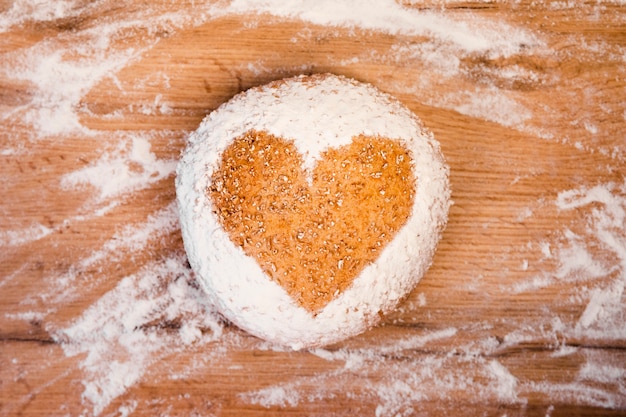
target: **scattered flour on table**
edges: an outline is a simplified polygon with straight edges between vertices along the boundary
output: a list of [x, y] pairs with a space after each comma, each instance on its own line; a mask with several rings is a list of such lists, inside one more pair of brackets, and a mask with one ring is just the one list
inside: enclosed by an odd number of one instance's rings
[[571, 382], [555, 383], [539, 382], [528, 384], [530, 389], [547, 394], [573, 405], [587, 406], [591, 405], [611, 409], [623, 410], [626, 406], [626, 370], [623, 357], [607, 355], [590, 349], [584, 353], [584, 362], [578, 370]]
[[104, 265], [113, 265], [130, 254], [140, 252], [151, 242], [162, 238], [175, 231], [179, 228], [177, 206], [174, 202], [148, 216], [145, 222], [138, 224], [130, 224], [126, 225], [103, 244], [99, 250], [82, 259], [78, 259], [67, 273], [52, 277], [50, 285], [54, 289], [40, 296], [49, 304], [55, 305], [70, 302], [80, 295], [75, 291], [74, 286], [79, 285], [85, 289], [95, 286], [98, 282], [107, 278], [99, 274], [100, 268]]
[[[523, 404], [527, 401], [518, 395], [518, 380], [497, 360], [474, 355], [443, 354], [439, 355], [420, 355], [419, 349], [427, 349], [432, 342], [453, 338], [457, 333], [457, 329], [450, 328], [438, 331], [428, 332], [424, 335], [393, 340], [383, 345], [373, 344], [366, 348], [344, 348], [334, 351], [315, 349], [312, 353], [330, 362], [336, 362], [344, 364], [337, 369], [306, 377], [296, 377], [287, 382], [253, 391], [243, 393], [239, 396], [245, 401], [266, 407], [293, 406], [305, 403], [327, 401], [339, 397], [358, 398], [379, 403], [374, 413], [378, 416], [409, 416], [422, 411], [422, 404], [451, 401], [457, 398], [480, 399], [484, 401], [495, 401], [505, 404]], [[310, 385], [318, 387], [311, 393]], [[405, 361], [398, 361], [396, 357], [403, 357]]]
[[559, 193], [555, 202], [557, 207], [562, 211], [576, 210], [580, 215], [580, 225], [575, 231], [568, 227], [560, 231], [556, 243], [539, 242], [544, 258], [557, 261], [556, 271], [545, 270], [527, 280], [517, 283], [513, 288], [514, 292], [534, 291], [564, 282], [579, 283], [581, 297], [588, 302], [572, 332], [576, 335], [604, 339], [626, 340], [626, 312], [624, 290], [626, 283], [626, 179], [624, 183], [609, 183], [569, 190]]
[[[0, 113], [0, 120], [5, 127], [14, 123], [32, 128], [31, 141], [58, 140], [70, 135], [105, 138], [110, 135], [82, 126], [79, 115], [82, 98], [96, 85], [134, 62], [158, 43], [153, 35], [160, 29], [175, 30], [204, 24], [217, 17], [243, 13], [269, 14], [282, 19], [300, 19], [316, 25], [344, 27], [424, 39], [417, 43], [397, 42], [387, 54], [358, 55], [338, 63], [343, 66], [379, 61], [409, 68], [427, 68], [411, 85], [389, 83], [390, 91], [417, 95], [426, 104], [527, 131], [533, 113], [520, 95], [495, 85], [473, 82], [446, 96], [429, 95], [438, 85], [469, 78], [460, 60], [478, 55], [491, 59], [547, 53], [540, 35], [498, 20], [487, 20], [474, 15], [412, 9], [393, 1], [264, 1], [236, 0], [229, 3], [196, 2], [193, 6], [172, 10], [144, 7], [129, 14], [126, 20], [111, 21], [104, 17], [86, 26], [1, 54], [0, 71], [5, 78], [29, 85], [30, 99]], [[437, 331], [428, 331], [361, 349], [345, 347], [337, 351], [318, 349], [310, 353], [339, 367], [309, 376], [297, 376], [278, 384], [240, 394], [240, 400], [266, 407], [288, 407], [309, 402], [323, 402], [343, 395], [377, 402], [376, 415], [410, 415], [418, 412], [421, 400], [443, 401], [463, 395], [511, 404], [524, 404], [526, 394], [538, 391], [575, 404], [626, 408], [626, 367], [608, 357], [589, 353], [571, 383], [557, 384], [528, 382], [513, 375], [502, 362], [486, 357], [499, 348], [496, 339], [478, 341], [473, 346], [459, 346], [460, 354], [420, 355], [419, 351], [441, 340], [452, 341], [462, 329], [450, 328]], [[162, 259], [146, 261], [135, 273], [120, 278], [118, 284], [67, 326], [49, 323], [47, 329], [69, 356], [81, 357], [84, 415], [100, 414], [113, 402], [173, 355], [199, 345], [211, 352], [230, 348], [228, 334], [193, 281], [183, 255], [169, 253]], [[558, 242], [535, 242], [546, 260], [557, 260], [558, 266], [519, 284], [512, 291], [536, 291], [564, 280], [584, 283], [578, 295], [587, 305], [571, 329], [558, 317], [548, 318], [553, 333], [592, 339], [626, 341], [624, 286], [626, 281], [626, 184], [610, 183], [564, 191], [556, 199], [556, 205], [563, 211], [578, 210], [584, 213], [583, 230], [564, 229]], [[65, 220], [70, 223], [105, 215], [124, 198], [172, 175], [175, 161], [159, 159], [150, 149], [151, 135], [118, 134], [120, 145], [87, 166], [61, 177], [58, 190], [92, 188], [82, 212]], [[77, 260], [66, 274], [48, 276], [39, 296], [52, 306], [48, 309], [4, 314], [14, 320], [43, 320], [79, 294], [71, 289], [79, 283], [87, 288], [104, 278], [96, 272], [178, 229], [176, 206], [172, 203], [137, 224], [125, 224], [95, 252]], [[66, 0], [51, 2], [16, 0], [0, 14], [0, 33], [27, 22], [47, 22], [79, 16], [105, 4]], [[0, 246], [13, 247], [43, 239], [57, 230], [38, 223], [22, 230], [0, 231]], [[512, 65], [499, 69], [482, 69], [485, 79], [496, 77], [504, 84], [514, 82], [546, 83], [530, 69]], [[514, 345], [537, 337], [536, 331], [522, 327], [505, 338], [504, 345]], [[10, 157], [28, 150], [29, 144], [3, 145], [0, 157]], [[276, 71], [259, 60], [244, 66], [253, 74]], [[129, 400], [116, 411], [121, 415], [131, 415], [139, 404]], [[130, 48], [114, 40], [138, 35], [140, 47]], [[592, 120], [579, 123], [590, 136], [602, 133]], [[158, 100], [144, 110], [168, 113], [169, 105]], [[554, 355], [568, 355], [578, 350], [564, 345]], [[408, 366], [390, 358], [395, 355], [406, 355]], [[608, 257], [599, 258], [591, 246], [603, 248]], [[540, 125], [536, 130], [547, 138], [552, 134]], [[363, 386], [349, 385], [357, 375]], [[186, 378], [186, 372], [174, 373], [171, 378]], [[419, 307], [427, 306], [424, 295], [418, 299]], [[613, 155], [624, 155], [622, 150], [606, 150]], [[207, 364], [193, 363], [188, 368], [201, 368]], [[374, 372], [383, 378], [369, 379]]]
[[173, 159], [159, 159], [151, 150], [151, 143], [155, 135], [151, 133], [125, 133], [120, 136], [116, 149], [103, 153], [96, 162], [60, 177], [60, 190], [76, 190], [90, 187], [94, 192], [90, 199], [86, 201], [81, 213], [66, 219], [61, 223], [55, 226], [49, 227], [39, 223], [34, 223], [30, 227], [17, 230], [0, 230], [0, 245], [10, 247], [19, 246], [39, 240], [72, 224], [104, 216], [121, 202], [126, 196], [150, 187], [154, 183], [173, 176], [176, 168], [177, 160]]
[[405, 7], [394, 0], [376, 0], [346, 1], [322, 0], [298, 0], [287, 2], [276, 0], [253, 1], [249, 0], [233, 0], [227, 11], [238, 13], [268, 13], [278, 17], [297, 18], [315, 24], [327, 26], [350, 27], [393, 34], [434, 37], [444, 43], [454, 44], [460, 49], [467, 52], [485, 52], [495, 56], [507, 56], [518, 53], [521, 49], [540, 43], [537, 37], [524, 29], [512, 26], [500, 21], [483, 19], [476, 16], [457, 18], [433, 11], [412, 9]]
[[[569, 274], [560, 274], [559, 279], [568, 278], [591, 280], [598, 278], [611, 278], [606, 282], [588, 289], [588, 303], [575, 328], [575, 334], [593, 338], [626, 340], [626, 297], [623, 292], [626, 282], [626, 177], [623, 184], [612, 183], [597, 185], [591, 188], [585, 187], [560, 193], [557, 199], [557, 206], [563, 210], [584, 209], [587, 222], [584, 230], [585, 238], [567, 230], [566, 236], [571, 245], [567, 250], [567, 259], [572, 267], [562, 264], [560, 270], [566, 269]], [[600, 247], [605, 259], [594, 259], [590, 247]]]
[[[623, 344], [626, 339], [626, 295], [624, 289], [626, 282], [626, 177], [622, 183], [612, 182], [580, 187], [559, 193], [554, 202], [558, 209], [568, 214], [576, 213], [577, 221], [562, 230], [556, 230], [556, 239], [552, 242], [535, 242], [547, 261], [556, 262], [554, 268], [542, 268], [540, 273], [516, 284], [512, 289], [513, 293], [530, 292], [540, 292], [551, 287], [558, 287], [563, 283], [571, 287], [572, 283], [576, 284], [574, 293], [564, 294], [554, 301], [555, 305], [576, 307], [577, 315], [572, 318], [550, 313], [541, 321], [532, 326], [520, 327], [505, 336], [503, 344], [512, 346], [539, 338], [551, 340], [557, 345], [562, 344], [554, 353], [554, 357], [567, 356], [579, 352], [579, 348], [567, 344], [569, 339], [578, 340], [577, 344]], [[530, 390], [542, 391], [574, 404], [626, 408], [626, 379], [624, 375], [623, 357], [618, 348], [614, 357], [610, 354], [600, 355], [591, 349], [585, 352], [586, 359], [572, 382], [560, 384], [536, 383], [528, 385]]]
[[[106, 17], [99, 18], [79, 29], [60, 33], [52, 37], [47, 37], [32, 45], [4, 53], [0, 62], [0, 73], [17, 82], [26, 83], [33, 92], [31, 99], [0, 115], [0, 121], [21, 123], [33, 127], [33, 140], [62, 135], [73, 134], [90, 136], [98, 134], [80, 123], [81, 98], [106, 77], [115, 77], [116, 73], [139, 58], [159, 42], [155, 34], [161, 30], [175, 31], [180, 28], [193, 26], [206, 22], [210, 17], [207, 13], [212, 7], [164, 10], [145, 5], [137, 10], [129, 9], [122, 19], [110, 20]], [[8, 10], [0, 14], [0, 33], [25, 22], [65, 19], [85, 13], [97, 13], [96, 7], [107, 7], [103, 2], [85, 5], [81, 2], [64, 1], [47, 3], [35, 0], [14, 1]], [[119, 38], [133, 37], [133, 46], [128, 48], [127, 43], [115, 43]], [[161, 109], [167, 109], [167, 103], [161, 103]]]
[[[86, 413], [97, 415], [114, 399], [140, 380], [149, 367], [195, 343], [208, 344], [219, 338], [222, 332], [222, 325], [206, 302], [201, 290], [194, 284], [189, 270], [180, 266], [185, 262], [184, 256], [175, 256], [159, 261], [148, 263], [137, 273], [123, 278], [114, 289], [103, 296], [89, 308], [69, 327], [52, 332], [55, 339], [63, 348], [68, 356], [86, 355], [79, 363], [85, 374], [83, 400], [94, 407]], [[167, 323], [169, 327], [163, 328], [161, 323]]]
[[11, 2], [10, 7], [0, 15], [0, 32], [6, 31], [11, 27], [25, 22], [30, 20], [39, 21], [49, 21], [61, 18], [66, 18], [76, 14], [79, 2], [75, 0], [59, 0], [52, 2], [47, 2], [34, 0], [16, 0]]
[[[76, 108], [84, 95], [103, 78], [118, 71], [140, 52], [132, 49], [117, 51], [105, 55], [106, 45], [99, 46], [100, 53], [95, 53], [91, 59], [67, 60], [67, 55], [75, 52], [71, 46], [53, 38], [38, 43], [25, 50], [18, 50], [4, 55], [4, 65], [0, 65], [0, 72], [5, 72], [12, 80], [31, 83], [31, 88], [35, 91], [30, 102], [16, 107], [9, 113], [1, 117], [2, 120], [17, 120], [34, 128], [33, 137], [42, 138], [73, 133], [87, 135], [92, 133], [80, 123]], [[79, 46], [90, 51], [96, 49], [101, 38], [98, 34], [82, 35]]]
[[23, 244], [43, 238], [53, 232], [53, 229], [38, 223], [35, 223], [27, 228], [23, 228], [16, 230], [8, 230], [0, 231], [0, 246], [8, 247], [9, 246], [19, 246]]
[[102, 201], [117, 197], [121, 195], [146, 188], [154, 183], [170, 176], [175, 172], [177, 160], [160, 160], [150, 151], [151, 145], [148, 139], [139, 135], [134, 135], [131, 139], [132, 143], [130, 151], [126, 150], [127, 145], [123, 144], [116, 150], [110, 154], [104, 154], [96, 163], [61, 177], [61, 187], [66, 188], [73, 188], [86, 184], [95, 188], [99, 193], [98, 200]]
[[491, 121], [509, 127], [514, 127], [521, 126], [532, 117], [531, 111], [515, 99], [513, 93], [509, 93], [502, 91], [494, 86], [488, 88], [480, 87], [473, 91], [467, 91], [460, 93], [453, 93], [441, 99], [438, 104], [455, 110], [462, 114]]

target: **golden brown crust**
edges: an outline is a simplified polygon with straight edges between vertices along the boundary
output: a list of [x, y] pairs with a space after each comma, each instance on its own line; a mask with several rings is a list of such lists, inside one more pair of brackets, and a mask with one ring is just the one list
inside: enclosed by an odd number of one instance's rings
[[235, 139], [222, 154], [219, 167], [212, 176], [208, 192], [220, 222], [233, 241], [258, 262], [267, 275], [282, 286], [301, 306], [315, 313], [348, 287], [365, 266], [375, 261], [384, 247], [390, 242], [409, 217], [415, 193], [416, 182], [412, 170], [412, 159], [408, 150], [398, 141], [379, 137], [357, 136], [350, 145], [325, 150], [311, 174], [310, 183], [302, 166], [303, 159], [292, 142], [266, 133], [252, 130]]

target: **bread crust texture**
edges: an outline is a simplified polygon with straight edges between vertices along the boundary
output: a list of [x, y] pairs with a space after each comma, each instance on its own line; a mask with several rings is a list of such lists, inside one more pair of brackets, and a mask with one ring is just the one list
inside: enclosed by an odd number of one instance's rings
[[177, 168], [176, 189], [184, 246], [196, 277], [213, 304], [226, 319], [255, 336], [296, 350], [327, 345], [356, 335], [378, 324], [383, 316], [392, 311], [412, 291], [429, 267], [447, 221], [450, 199], [449, 172], [437, 140], [405, 105], [369, 84], [329, 73], [281, 79], [240, 93], [208, 115], [188, 139]]

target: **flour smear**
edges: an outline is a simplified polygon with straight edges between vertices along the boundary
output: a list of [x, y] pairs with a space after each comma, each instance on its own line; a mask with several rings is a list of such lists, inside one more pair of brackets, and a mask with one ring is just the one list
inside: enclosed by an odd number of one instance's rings
[[[571, 87], [571, 108], [543, 109], [509, 86], [520, 82], [529, 88], [554, 82], [535, 69], [514, 64], [520, 58], [553, 54], [542, 35], [504, 21], [445, 9], [451, 2], [430, 2], [437, 7], [422, 9], [419, 2], [321, 0], [202, 2], [134, 7], [110, 20], [105, 12], [118, 6], [113, 2], [15, 0], [0, 10], [0, 33], [11, 33], [22, 26], [80, 21], [81, 16], [102, 15], [70, 30], [43, 37], [2, 53], [0, 69], [3, 78], [25, 87], [27, 94], [12, 103], [0, 103], [0, 122], [3, 126], [0, 158], [29, 157], [48, 145], [79, 137], [115, 144], [93, 161], [59, 177], [57, 192], [80, 191], [86, 194], [78, 210], [56, 224], [34, 223], [19, 228], [3, 225], [0, 229], [0, 247], [8, 253], [42, 242], [68, 227], [103, 218], [137, 194], [163, 181], [173, 180], [176, 158], [160, 156], [154, 144], [181, 135], [171, 131], [104, 132], [82, 125], [80, 115], [83, 97], [104, 79], [112, 79], [159, 44], [155, 34], [163, 30], [175, 34], [225, 16], [240, 16], [250, 26], [270, 15], [278, 21], [299, 20], [311, 25], [385, 34], [396, 37], [388, 51], [356, 55], [336, 65], [349, 67], [378, 62], [419, 71], [413, 82], [385, 80], [388, 92], [416, 96], [422, 103], [534, 135], [623, 163], [623, 148], [594, 147], [594, 142], [556, 136], [550, 126], [563, 118], [581, 129], [584, 140], [607, 134], [592, 120], [585, 120], [579, 108], [586, 85]], [[523, 322], [502, 340], [486, 336], [477, 328], [414, 329], [395, 339], [375, 341], [363, 348], [355, 341], [335, 350], [317, 349], [307, 353], [328, 364], [328, 370], [293, 376], [260, 389], [242, 390], [234, 401], [262, 407], [291, 407], [329, 402], [339, 397], [376, 404], [376, 416], [418, 414], [420, 405], [462, 397], [478, 398], [507, 406], [524, 406], [532, 394], [545, 393], [559, 403], [626, 408], [626, 369], [622, 361], [565, 344], [555, 347], [554, 356], [582, 355], [582, 363], [569, 382], [530, 381], [515, 375], [495, 353], [537, 337], [623, 343], [626, 338], [624, 286], [626, 282], [626, 183], [605, 182], [563, 190], [546, 202], [564, 213], [580, 213], [579, 222], [571, 227], [556, 226], [551, 239], [528, 242], [542, 253], [546, 267], [505, 289], [510, 293], [534, 293], [567, 281], [581, 283], [580, 290], [564, 301], [586, 305], [573, 324], [547, 307], [544, 323]], [[66, 355], [75, 359], [79, 368], [66, 371], [80, 376], [82, 415], [131, 414], [142, 405], [130, 399], [112, 411], [110, 406], [180, 353], [200, 350], [203, 357], [167, 375], [171, 381], [200, 377], [243, 343], [247, 348], [281, 353], [281, 349], [243, 336], [223, 323], [204, 299], [186, 263], [185, 255], [174, 251], [141, 262], [136, 271], [122, 275], [91, 305], [84, 308], [70, 323], [56, 320], [54, 315], [69, 303], [81, 301], [77, 286], [86, 291], [110, 279], [106, 272], [125, 257], [145, 250], [179, 229], [175, 204], [161, 206], [142, 221], [126, 221], [92, 253], [76, 255], [64, 272], [47, 271], [36, 293], [25, 294], [20, 311], [2, 313], [7, 321], [40, 321]], [[512, 62], [501, 67], [479, 67], [479, 74], [469, 72], [463, 61], [475, 58]], [[584, 60], [609, 54], [623, 64], [626, 54], [597, 43]], [[24, 278], [25, 265], [0, 278], [0, 290]], [[257, 76], [276, 71], [260, 60], [241, 66]], [[421, 293], [417, 302], [404, 308], [426, 312], [432, 303]], [[437, 342], [454, 346], [454, 354], [427, 355], [419, 352], [436, 351]], [[169, 103], [157, 101], [144, 112], [169, 113]], [[457, 92], [441, 95], [434, 93], [444, 82], [458, 86]], [[481, 336], [470, 343], [454, 342], [460, 334]], [[523, 218], [536, 216], [531, 200]], [[27, 396], [16, 399], [16, 407], [29, 401]], [[482, 329], [499, 324], [483, 322]], [[298, 35], [310, 36], [311, 28]], [[532, 269], [526, 260], [523, 270]]]

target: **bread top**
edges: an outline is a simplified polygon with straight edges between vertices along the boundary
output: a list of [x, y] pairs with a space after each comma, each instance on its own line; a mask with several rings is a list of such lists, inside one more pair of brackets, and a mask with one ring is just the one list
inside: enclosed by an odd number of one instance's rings
[[[177, 170], [176, 185], [185, 250], [199, 281], [220, 312], [231, 321], [255, 335], [296, 348], [326, 344], [359, 333], [374, 324], [412, 290], [429, 266], [446, 219], [450, 201], [448, 174], [438, 143], [412, 112], [395, 99], [368, 84], [328, 73], [282, 80], [242, 92], [212, 112], [190, 136]], [[341, 166], [344, 161], [362, 158], [351, 168]], [[268, 146], [279, 154], [258, 154]], [[259, 193], [259, 184], [273, 192]], [[387, 163], [387, 175], [379, 169]], [[389, 192], [394, 203], [384, 197]]]

